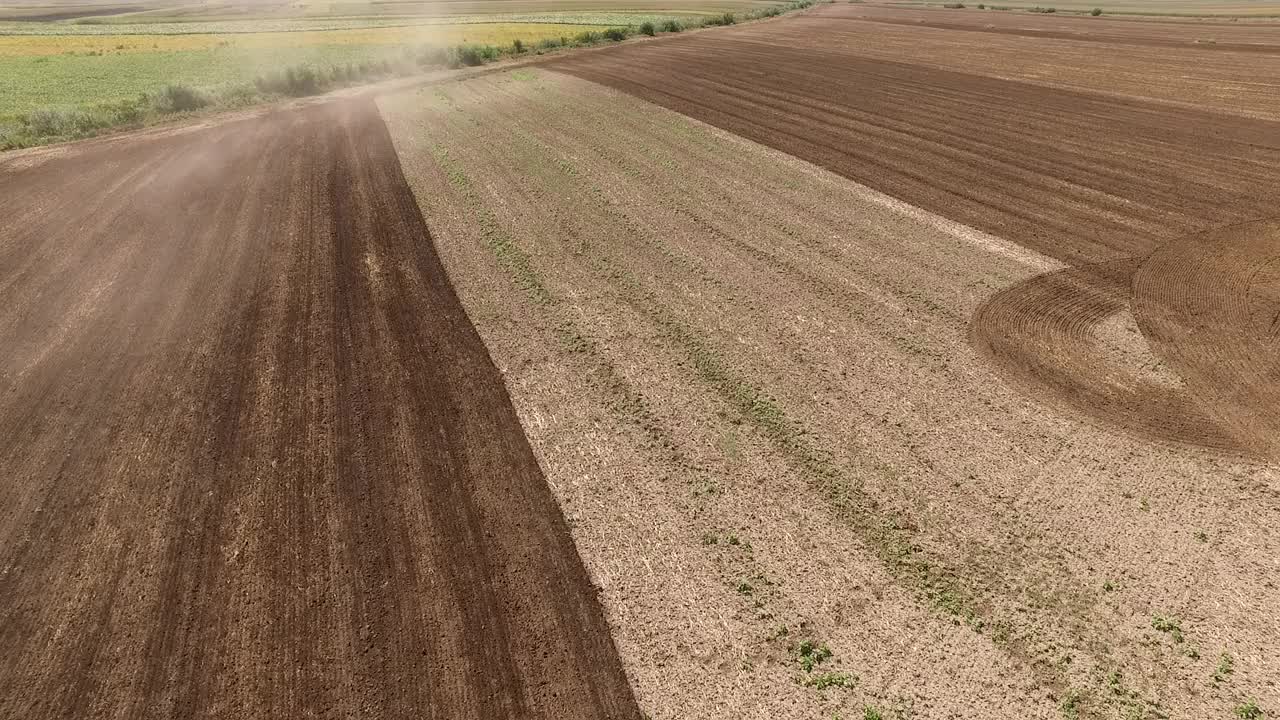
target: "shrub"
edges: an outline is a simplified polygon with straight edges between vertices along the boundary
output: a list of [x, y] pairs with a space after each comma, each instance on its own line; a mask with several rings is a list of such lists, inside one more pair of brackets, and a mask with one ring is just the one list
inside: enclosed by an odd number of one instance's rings
[[[307, 65], [288, 67], [282, 72], [261, 76], [255, 79], [255, 84], [260, 91], [297, 97], [318, 94], [322, 89], [321, 77], [314, 68]], [[367, 70], [367, 65], [362, 63], [361, 68]]]
[[300, 96], [318, 94], [321, 90], [320, 76], [312, 67], [305, 65], [287, 68], [284, 75], [286, 92], [291, 95]]
[[144, 95], [137, 100], [123, 100], [101, 105], [98, 109], [99, 114], [102, 118], [101, 127], [135, 124], [141, 122], [144, 116], [144, 107], [146, 99]]
[[662, 23], [661, 28], [662, 32], [679, 33], [683, 28], [680, 22], [674, 19], [667, 19]]
[[656, 32], [656, 28], [652, 22], [646, 21], [639, 26], [639, 32], [644, 35], [649, 36], [654, 36]]
[[[25, 125], [25, 135], [35, 138], [82, 136], [90, 134], [99, 129], [135, 120], [141, 117], [141, 112], [137, 104], [129, 101], [88, 108], [42, 108], [31, 111], [21, 118], [20, 122]], [[13, 136], [24, 135], [17, 127], [7, 131]], [[11, 139], [5, 141], [11, 144], [15, 141]]]
[[152, 103], [156, 110], [163, 113], [195, 111], [210, 104], [210, 99], [200, 92], [186, 85], [169, 84], [153, 96]]
[[536, 48], [540, 50], [547, 50], [556, 48], [561, 46], [565, 43], [563, 38], [558, 39], [556, 38], [545, 38], [536, 43]]
[[76, 108], [68, 113], [70, 128], [73, 133], [82, 135], [90, 133], [97, 129], [109, 126], [111, 122], [111, 115], [100, 110], [92, 112]]
[[464, 45], [456, 47], [456, 65], [467, 66], [478, 66], [498, 58], [500, 53], [496, 47], [485, 45]]
[[1030, 9], [1029, 8], [1029, 12], [1038, 13], [1055, 13], [1057, 8], [1051, 7], [1046, 8], [1037, 6]]
[[986, 8], [985, 4], [980, 3], [977, 5], [977, 9], [981, 10], [985, 10]]
[[518, 38], [513, 40], [512, 46], [514, 53], [519, 54], [524, 52], [525, 48], [524, 44], [522, 40]]
[[0, 151], [20, 148], [26, 146], [26, 137], [21, 127], [8, 124], [0, 124]]
[[627, 36], [625, 29], [614, 27], [613, 28], [609, 28], [603, 31], [604, 38], [615, 42], [624, 40]]
[[942, 6], [947, 9], [964, 9], [966, 6], [962, 3], [946, 3]]
[[62, 134], [67, 126], [67, 120], [65, 111], [49, 108], [40, 108], [27, 113], [25, 121], [31, 133], [38, 136], [54, 136]]
[[1095, 17], [1100, 16], [1103, 12], [1101, 8], [1094, 8], [1090, 11], [1090, 15]]
[[596, 31], [585, 31], [574, 36], [574, 43], [578, 45], [590, 45], [601, 41], [602, 35]]
[[256, 89], [251, 84], [236, 84], [224, 88], [218, 92], [217, 102], [221, 105], [234, 107], [248, 105], [261, 99]]

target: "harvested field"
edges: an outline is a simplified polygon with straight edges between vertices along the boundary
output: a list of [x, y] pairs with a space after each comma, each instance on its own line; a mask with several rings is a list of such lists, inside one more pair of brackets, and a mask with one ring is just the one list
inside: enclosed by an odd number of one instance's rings
[[[1054, 199], [1074, 186], [1051, 175], [1089, 143], [1068, 123], [1061, 155], [1044, 158], [1035, 131], [1087, 96], [1060, 97], [1040, 86], [983, 79], [883, 63], [847, 61], [825, 77], [813, 69], [831, 54], [809, 49], [807, 72], [792, 66], [787, 49], [736, 38], [763, 33], [764, 25], [594, 53], [555, 67], [629, 90], [634, 96], [547, 69], [495, 75], [379, 101], [415, 191], [465, 306], [497, 362], [603, 601], [641, 707], [655, 718], [860, 717], [869, 707], [890, 718], [1225, 718], [1250, 697], [1265, 707], [1280, 705], [1280, 628], [1264, 621], [1280, 608], [1274, 558], [1280, 546], [1280, 473], [1274, 464], [1153, 440], [1123, 424], [1045, 408], [1044, 379], [1027, 394], [970, 339], [972, 317], [1014, 289], [1108, 256], [1119, 262], [1166, 245], [1158, 221], [1211, 224], [1249, 213], [1254, 197], [1173, 215], [1178, 183], [1159, 173], [1148, 179], [1162, 210], [1117, 201], [1104, 233], [1082, 205], [1107, 196], [1081, 187], [1070, 201]], [[1093, 102], [1098, 177], [1131, 189], [1155, 166], [1122, 120], [1190, 112], [1171, 106]], [[1193, 148], [1170, 121], [1157, 126], [1176, 173], [1213, 166], [1204, 152], [1264, 153], [1267, 124], [1238, 116], [1201, 114], [1219, 145]], [[1094, 345], [1113, 364], [1150, 365], [1151, 382], [1184, 382], [1144, 339], [1164, 315], [1112, 313], [1093, 327]], [[801, 154], [820, 143], [835, 173], [634, 97], [645, 96]], [[1220, 200], [1247, 187], [1224, 171], [1194, 186]], [[1016, 243], [941, 215], [997, 229], [1036, 228]], [[861, 171], [915, 206], [840, 176]], [[1268, 252], [1263, 228], [1241, 266], [1257, 267]], [[804, 93], [822, 81], [831, 92], [820, 113]], [[1124, 130], [1131, 165], [1105, 154]], [[931, 176], [937, 195], [907, 194]], [[750, 48], [779, 59], [768, 74]], [[949, 123], [950, 136], [921, 125]], [[908, 107], [916, 126], [893, 114]], [[1238, 321], [1222, 333], [1250, 331]]]
[[592, 588], [498, 376], [444, 274], [383, 125], [370, 100], [339, 102], [191, 130], [160, 132], [7, 156], [0, 160], [0, 300], [0, 468], [0, 687], [0, 716], [8, 718], [390, 718], [639, 717]]

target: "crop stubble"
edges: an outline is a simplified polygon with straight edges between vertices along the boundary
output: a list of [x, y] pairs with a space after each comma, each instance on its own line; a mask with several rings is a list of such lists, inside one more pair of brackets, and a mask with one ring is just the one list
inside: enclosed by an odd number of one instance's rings
[[0, 222], [0, 467], [0, 687], [0, 716], [25, 718], [86, 717], [580, 717], [638, 717], [592, 588], [488, 355], [453, 294], [377, 111], [367, 98], [274, 113], [192, 131], [162, 132], [9, 156], [0, 167], [6, 214]]

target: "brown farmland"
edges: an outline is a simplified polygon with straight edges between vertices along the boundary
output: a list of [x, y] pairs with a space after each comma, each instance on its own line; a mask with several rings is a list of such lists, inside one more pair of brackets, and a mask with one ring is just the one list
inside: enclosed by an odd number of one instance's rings
[[[642, 707], [656, 717], [858, 717], [868, 707], [887, 717], [1210, 718], [1249, 715], [1280, 703], [1280, 634], [1275, 569], [1280, 517], [1275, 447], [1275, 196], [1280, 164], [1274, 53], [1171, 45], [1173, 25], [1101, 20], [1096, 31], [1156, 38], [1107, 42], [861, 21], [865, 6], [836, 4], [791, 18], [569, 56], [543, 67], [383, 101], [383, 110], [448, 268], [504, 376], [605, 603]], [[830, 647], [833, 659], [811, 672], [799, 656], [806, 641]]]
[[[1010, 388], [969, 337], [972, 316], [1003, 292], [1065, 268], [1060, 261], [896, 200], [804, 161], [617, 91], [558, 72], [525, 69], [379, 101], [451, 278], [498, 364], [611, 618], [616, 642], [643, 709], [655, 718], [859, 718], [869, 706], [885, 717], [940, 718], [1224, 718], [1248, 698], [1276, 705], [1280, 628], [1257, 619], [1275, 616], [1274, 556], [1280, 544], [1276, 465], [1169, 443], [1042, 405], [1043, 394]], [[1095, 340], [1102, 359], [1177, 387], [1184, 381], [1157, 358], [1131, 315], [1122, 311], [1098, 323]], [[808, 673], [796, 657], [805, 641], [829, 648], [833, 655]], [[1225, 656], [1232, 672], [1210, 679]]]
[[1260, 720], [1280, 710], [1280, 208], [1280, 25], [924, 11], [839, 2], [775, 20], [690, 32], [385, 85], [375, 104], [357, 96], [0, 158], [0, 572], [0, 717], [322, 717], [1007, 720]]
[[[824, 6], [802, 17], [704, 37], [630, 48], [598, 58], [569, 58], [554, 67], [615, 87], [820, 165], [894, 197], [1064, 261], [1073, 268], [1008, 289], [977, 312], [973, 329], [975, 342], [1016, 381], [1049, 398], [1150, 437], [1266, 456], [1280, 452], [1280, 406], [1269, 393], [1254, 390], [1258, 379], [1280, 377], [1275, 330], [1264, 305], [1278, 291], [1263, 270], [1280, 241], [1269, 224], [1247, 232], [1253, 260], [1219, 276], [1220, 283], [1254, 283], [1216, 313], [1237, 341], [1220, 353], [1197, 352], [1183, 345], [1222, 341], [1201, 332], [1200, 302], [1175, 298], [1153, 272], [1183, 274], [1178, 262], [1203, 263], [1193, 239], [1180, 253], [1157, 252], [1179, 238], [1280, 215], [1275, 191], [1280, 181], [1280, 93], [1270, 80], [1280, 74], [1280, 57], [1205, 48], [1155, 51], [1164, 62], [1148, 62], [1132, 52], [1134, 40], [1160, 38], [1184, 24], [1076, 19], [1127, 31], [1121, 40], [1057, 40], [1076, 54], [1064, 74], [1115, 58], [1129, 62], [1120, 84], [1078, 76], [1071, 88], [976, 70], [946, 70], [937, 64], [969, 68], [1000, 42], [987, 32], [909, 28], [922, 52], [885, 59], [878, 35], [897, 11], [873, 9], [874, 22], [856, 19], [867, 12], [856, 5]], [[1097, 326], [1131, 307], [1139, 326], [1186, 385], [1173, 388], [1109, 357], [1098, 345]], [[1192, 106], [1176, 90], [1211, 80], [1219, 95], [1215, 102]], [[1016, 35], [1009, 46], [1030, 58], [1046, 40]], [[1160, 79], [1182, 58], [1189, 80], [1163, 87]], [[973, 50], [937, 57], [939, 49], [968, 42]], [[804, 46], [803, 37], [824, 37], [819, 49]], [[1257, 82], [1246, 82], [1240, 67], [1249, 66]], [[1280, 25], [1267, 46], [1280, 48]], [[902, 11], [908, 21], [928, 11]], [[1162, 263], [1142, 265], [1152, 252]]]
[[0, 160], [0, 293], [5, 309], [0, 328], [0, 716], [8, 718], [390, 718], [639, 717], [594, 593], [488, 354], [454, 296], [375, 107], [365, 99], [176, 132], [163, 132], [26, 153]]
[[[1280, 53], [1280, 23], [1273, 19], [1242, 22], [1236, 20], [1111, 17], [1085, 17], [1074, 15], [971, 11], [965, 12], [931, 9], [912, 9], [859, 4], [855, 8], [825, 9], [823, 17], [838, 21], [871, 20], [883, 23], [955, 31], [979, 32], [1054, 40], [1070, 40], [1104, 44], [1109, 51], [1124, 45], [1206, 50], [1213, 51], [1252, 52], [1268, 54]], [[859, 24], [854, 32], [870, 32], [870, 27]], [[963, 38], [953, 33], [945, 33], [956, 39]]]

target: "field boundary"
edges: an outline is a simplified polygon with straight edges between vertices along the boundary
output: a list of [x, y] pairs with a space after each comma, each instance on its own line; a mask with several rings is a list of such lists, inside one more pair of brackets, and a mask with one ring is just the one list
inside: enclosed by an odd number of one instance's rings
[[0, 117], [0, 152], [86, 139], [114, 132], [135, 130], [172, 121], [187, 121], [217, 113], [274, 104], [284, 99], [333, 95], [348, 96], [352, 90], [376, 93], [450, 80], [433, 73], [504, 62], [502, 70], [554, 59], [569, 51], [579, 52], [626, 43], [654, 41], [668, 37], [792, 15], [812, 7], [817, 0], [793, 0], [760, 10], [709, 15], [692, 23], [674, 17], [660, 24], [645, 22], [635, 26], [588, 30], [570, 38], [525, 43], [518, 40], [507, 46], [467, 44], [444, 47], [405, 48], [410, 51], [402, 61], [349, 63], [331, 66], [299, 65], [258, 76], [253, 82], [215, 88], [196, 88], [178, 84], [158, 88], [135, 99], [86, 106], [41, 108], [7, 119]]

